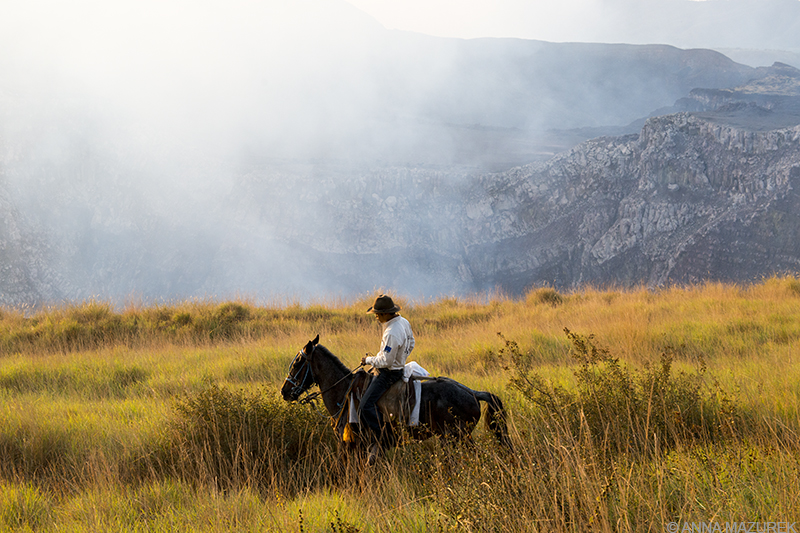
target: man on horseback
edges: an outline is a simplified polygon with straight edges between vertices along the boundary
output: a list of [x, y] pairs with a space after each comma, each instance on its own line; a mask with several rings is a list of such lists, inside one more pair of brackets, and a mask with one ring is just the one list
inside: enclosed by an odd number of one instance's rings
[[383, 431], [381, 416], [377, 408], [377, 403], [381, 396], [395, 383], [403, 378], [404, 365], [415, 344], [414, 336], [408, 321], [397, 313], [401, 308], [395, 304], [390, 296], [380, 295], [366, 312], [374, 313], [378, 322], [382, 324], [383, 332], [380, 350], [377, 355], [363, 357], [361, 361], [362, 365], [369, 364], [379, 372], [372, 380], [361, 399], [359, 415], [363, 426], [369, 427], [374, 441], [369, 450], [368, 464], [372, 465], [376, 461], [380, 445], [392, 445], [394, 437], [390, 427]]

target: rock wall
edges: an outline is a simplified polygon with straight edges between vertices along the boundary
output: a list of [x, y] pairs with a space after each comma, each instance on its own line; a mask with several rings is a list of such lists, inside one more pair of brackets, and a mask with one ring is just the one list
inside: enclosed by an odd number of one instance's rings
[[[800, 175], [800, 126], [767, 132], [747, 131], [684, 113], [649, 119], [638, 138], [600, 139], [584, 143], [541, 169], [520, 168], [500, 178], [507, 181], [505, 194], [490, 204], [493, 215], [476, 220], [467, 213], [462, 218], [470, 244], [484, 246], [465, 258], [473, 267], [473, 277], [517, 291], [537, 282], [572, 288], [582, 283], [630, 285], [640, 283], [655, 285], [711, 279], [747, 281], [778, 272], [800, 270], [800, 248], [786, 235], [796, 235], [797, 179]], [[521, 201], [504, 209], [500, 205], [514, 195]], [[508, 232], [509, 220], [515, 221], [517, 228]], [[493, 189], [485, 184], [489, 198]]]
[[[326, 232], [308, 231], [294, 237], [321, 253], [335, 252], [341, 272], [354, 275], [363, 258], [396, 257], [390, 268], [428, 275], [435, 273], [455, 290], [470, 291], [501, 288], [516, 294], [541, 283], [569, 289], [583, 284], [616, 285], [687, 283], [711, 279], [746, 282], [776, 273], [800, 271], [800, 222], [797, 189], [800, 176], [800, 126], [768, 131], [751, 131], [693, 114], [682, 113], [649, 119], [639, 135], [590, 140], [544, 164], [518, 167], [499, 174], [459, 175], [407, 169], [373, 170], [317, 188], [311, 204], [323, 206], [313, 212]], [[392, 281], [401, 285], [410, 281], [397, 275]]]

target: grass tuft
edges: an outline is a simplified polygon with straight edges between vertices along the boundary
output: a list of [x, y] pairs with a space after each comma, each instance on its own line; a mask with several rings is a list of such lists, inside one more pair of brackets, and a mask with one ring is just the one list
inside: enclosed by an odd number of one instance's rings
[[3, 530], [22, 531], [38, 531], [50, 525], [52, 521], [52, 511], [54, 507], [54, 503], [49, 496], [45, 494], [32, 484], [26, 483], [14, 486], [4, 483], [0, 483], [0, 522]]
[[540, 288], [528, 292], [526, 296], [526, 301], [529, 305], [546, 304], [554, 307], [560, 305], [564, 302], [564, 297], [554, 289], [550, 288]]

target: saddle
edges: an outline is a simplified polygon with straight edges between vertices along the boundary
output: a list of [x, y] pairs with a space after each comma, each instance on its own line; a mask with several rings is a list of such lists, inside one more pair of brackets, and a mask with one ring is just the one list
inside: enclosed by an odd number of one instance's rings
[[[419, 418], [421, 391], [421, 380], [428, 378], [428, 372], [416, 363], [407, 363], [404, 373], [404, 378], [393, 385], [382, 395], [377, 404], [385, 420], [408, 426], [415, 426], [419, 424]], [[344, 442], [351, 442], [352, 432], [350, 425], [360, 424], [358, 409], [361, 397], [366, 390], [374, 375], [360, 369], [356, 374], [353, 385], [347, 399], [348, 405], [348, 417], [346, 425], [341, 428]]]

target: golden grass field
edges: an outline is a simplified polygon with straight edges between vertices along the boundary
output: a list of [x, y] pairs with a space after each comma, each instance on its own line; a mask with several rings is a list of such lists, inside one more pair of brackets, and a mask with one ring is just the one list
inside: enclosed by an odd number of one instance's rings
[[357, 301], [307, 305], [201, 301], [115, 309], [103, 302], [87, 302], [29, 313], [0, 309], [0, 531], [670, 531], [693, 524], [800, 523], [800, 279], [780, 276], [754, 285], [708, 284], [652, 290], [584, 290], [568, 294], [539, 288], [518, 300], [497, 295], [419, 302], [398, 299], [416, 334], [416, 348], [411, 357], [435, 375], [448, 375], [474, 388], [496, 392], [505, 402], [513, 449], [501, 448], [480, 424], [472, 446], [437, 442], [409, 443], [385, 455], [373, 469], [340, 457], [329, 421], [310, 406], [289, 405], [277, 394], [294, 354], [313, 336], [354, 369], [364, 352], [378, 349], [381, 328], [366, 311], [375, 295]]

